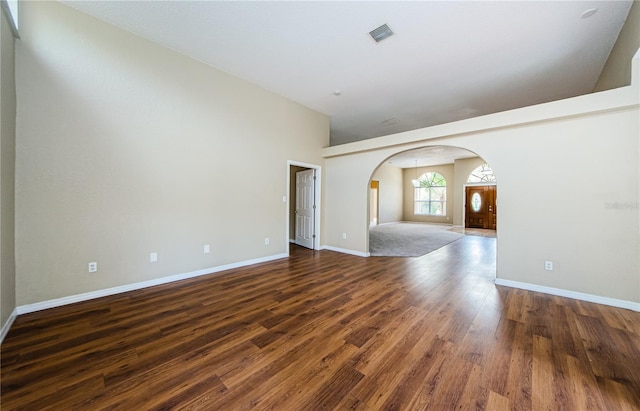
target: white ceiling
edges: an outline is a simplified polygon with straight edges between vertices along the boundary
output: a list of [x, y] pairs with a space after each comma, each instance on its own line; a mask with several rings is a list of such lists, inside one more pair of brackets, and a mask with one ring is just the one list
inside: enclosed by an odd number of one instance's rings
[[[63, 1], [73, 7], [331, 116], [331, 144], [335, 145], [589, 93], [593, 89], [633, 1], [342, 1], [99, 1]], [[376, 44], [367, 33], [386, 22], [396, 35]], [[588, 18], [581, 18], [583, 11], [597, 7], [597, 13]]]

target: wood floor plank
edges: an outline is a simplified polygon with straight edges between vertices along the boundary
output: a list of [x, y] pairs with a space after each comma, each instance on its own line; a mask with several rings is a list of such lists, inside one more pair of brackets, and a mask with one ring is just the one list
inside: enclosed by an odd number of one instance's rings
[[300, 409], [306, 410], [310, 409], [323, 410], [332, 410], [352, 389], [364, 376], [363, 374], [358, 371], [349, 363], [345, 363], [340, 369], [330, 376], [326, 384], [311, 398]]
[[[432, 345], [431, 341], [435, 341], [435, 336], [423, 318], [418, 318], [407, 331], [402, 333], [393, 345], [394, 349], [382, 358], [385, 358], [372, 367], [367, 367], [366, 374], [368, 378], [356, 386], [350, 394], [361, 399], [372, 408], [386, 408], [385, 403], [388, 397], [394, 393], [401, 398], [405, 395], [400, 389], [412, 378], [407, 375], [407, 370], [397, 367], [397, 363], [401, 361], [413, 363], [422, 357], [422, 350]], [[395, 391], [389, 389], [389, 387], [396, 387]], [[415, 350], [416, 345], [421, 350]]]
[[485, 357], [483, 371], [483, 384], [487, 389], [506, 397], [506, 390], [514, 347], [514, 343], [516, 328], [519, 323], [509, 319], [502, 317], [497, 326], [494, 338], [485, 340], [488, 347], [483, 348], [488, 352]]
[[509, 399], [498, 394], [492, 391], [491, 391], [488, 398], [486, 410], [497, 411], [511, 411], [512, 409], [509, 403]]
[[463, 396], [469, 380], [470, 376], [475, 364], [464, 360], [457, 360], [447, 358], [448, 363], [441, 379], [438, 383], [426, 407], [428, 409], [440, 410], [449, 409], [456, 409]]
[[372, 373], [385, 359], [395, 348], [395, 345], [388, 343], [391, 341], [396, 342], [398, 336], [404, 336], [419, 319], [420, 311], [412, 307], [404, 311], [400, 310], [385, 311], [380, 314], [388, 318], [382, 320], [386, 325], [379, 334], [377, 338], [371, 340], [363, 346], [356, 360], [356, 369], [366, 375]]
[[297, 373], [292, 373], [288, 379], [284, 380], [276, 390], [271, 389], [267, 394], [263, 396], [262, 405], [265, 409], [282, 410], [301, 410], [307, 404], [312, 402], [312, 398], [318, 396], [320, 392], [326, 385], [327, 380], [331, 375], [335, 375], [344, 364], [351, 363], [350, 359], [354, 356], [358, 348], [350, 344], [346, 343], [334, 348], [335, 344], [327, 344], [327, 348], [332, 351], [314, 361], [315, 365], [311, 368], [301, 367]]
[[[81, 398], [97, 395], [104, 390], [103, 378], [99, 375], [68, 385], [59, 386], [53, 391], [48, 390], [46, 393], [40, 392], [35, 395], [20, 398], [15, 402], [19, 405], [19, 409], [28, 410], [50, 410], [71, 409], [73, 404]], [[58, 394], [61, 389], [65, 393], [63, 397]], [[3, 400], [3, 410], [5, 408]]]
[[[389, 394], [382, 406], [381, 409], [398, 410], [411, 409], [411, 404], [420, 400], [415, 397], [418, 397], [423, 387], [429, 386], [426, 382], [436, 380], [433, 375], [429, 375], [434, 370], [440, 370], [443, 363], [449, 354], [448, 350], [453, 345], [438, 337], [436, 337], [424, 346], [415, 354], [422, 354], [418, 359], [414, 360], [411, 368], [404, 376], [402, 383], [396, 384], [394, 389]], [[428, 392], [424, 397], [423, 396], [425, 405], [433, 392]], [[380, 384], [381, 387], [385, 385]]]
[[605, 409], [614, 411], [638, 411], [637, 391], [636, 393], [630, 391], [629, 387], [606, 378], [596, 377], [603, 399], [605, 405]]
[[488, 390], [482, 386], [482, 366], [474, 364], [471, 369], [467, 383], [462, 393], [462, 395], [457, 405], [457, 409], [464, 410], [489, 410], [488, 405], [489, 390]]
[[532, 399], [532, 408], [535, 410], [546, 410], [550, 411], [557, 408], [555, 389], [557, 382], [554, 377], [554, 367], [552, 349], [552, 343], [550, 339], [538, 335], [534, 335], [533, 340], [533, 360]]
[[491, 345], [486, 341], [493, 339], [499, 323], [500, 317], [499, 313], [502, 308], [500, 303], [497, 303], [492, 297], [488, 296], [481, 306], [463, 338], [458, 345], [458, 355], [470, 362], [481, 365], [486, 364]]
[[532, 327], [528, 324], [517, 323], [513, 343], [506, 387], [505, 388], [505, 396], [509, 398], [511, 406], [519, 410], [528, 410], [532, 409], [532, 374], [533, 352], [533, 340]]
[[306, 410], [329, 409], [376, 410], [470, 409], [475, 410], [640, 410], [640, 313], [495, 285], [495, 238], [466, 237], [420, 258], [362, 257], [291, 246], [291, 257], [19, 316], [3, 342], [1, 349], [0, 401], [3, 410], [35, 409], [120, 410], [142, 409], [209, 410]]
[[587, 410], [600, 409], [605, 409], [604, 402], [600, 391], [597, 387], [597, 383], [594, 375], [590, 373], [587, 366], [576, 358], [567, 355], [565, 358], [567, 364], [568, 374], [568, 381], [571, 386], [571, 396], [576, 409], [583, 409]]

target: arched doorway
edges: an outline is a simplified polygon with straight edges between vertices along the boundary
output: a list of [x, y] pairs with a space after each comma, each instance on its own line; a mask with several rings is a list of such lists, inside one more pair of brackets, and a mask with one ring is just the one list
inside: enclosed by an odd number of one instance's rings
[[396, 254], [386, 251], [380, 251], [377, 247], [393, 242], [377, 238], [378, 232], [389, 232], [395, 230], [402, 234], [400, 223], [416, 232], [419, 225], [432, 237], [442, 237], [440, 242], [434, 240], [432, 244], [425, 244], [426, 253], [433, 249], [437, 249], [465, 234], [465, 190], [467, 186], [474, 186], [467, 179], [480, 166], [486, 164], [485, 160], [472, 151], [460, 147], [444, 146], [430, 146], [399, 153], [389, 157], [380, 164], [372, 174], [369, 183], [376, 180], [376, 193], [378, 197], [378, 204], [375, 209], [379, 216], [378, 225], [369, 225], [369, 255], [400, 255], [413, 256], [422, 255], [420, 250], [409, 250], [416, 242], [405, 239], [395, 241], [402, 250]]

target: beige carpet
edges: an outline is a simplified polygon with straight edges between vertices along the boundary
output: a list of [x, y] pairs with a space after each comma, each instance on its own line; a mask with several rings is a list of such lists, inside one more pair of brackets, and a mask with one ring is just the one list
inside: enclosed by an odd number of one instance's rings
[[392, 256], [415, 257], [424, 255], [429, 253], [465, 236], [464, 235], [448, 231], [451, 227], [446, 225], [439, 225], [419, 223], [390, 223], [371, 227], [369, 233], [369, 249], [371, 256]]

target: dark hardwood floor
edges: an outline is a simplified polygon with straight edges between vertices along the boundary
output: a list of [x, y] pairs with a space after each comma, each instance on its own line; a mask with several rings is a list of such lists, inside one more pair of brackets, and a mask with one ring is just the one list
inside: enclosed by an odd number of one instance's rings
[[343, 409], [382, 410], [636, 410], [640, 409], [640, 313], [494, 285], [495, 238], [468, 236], [421, 258], [360, 257], [293, 247], [291, 258], [80, 303], [18, 317], [1, 347], [1, 410], [98, 410], [102, 409], [135, 410], [170, 409], [215, 410], [269, 409], [286, 410]]

